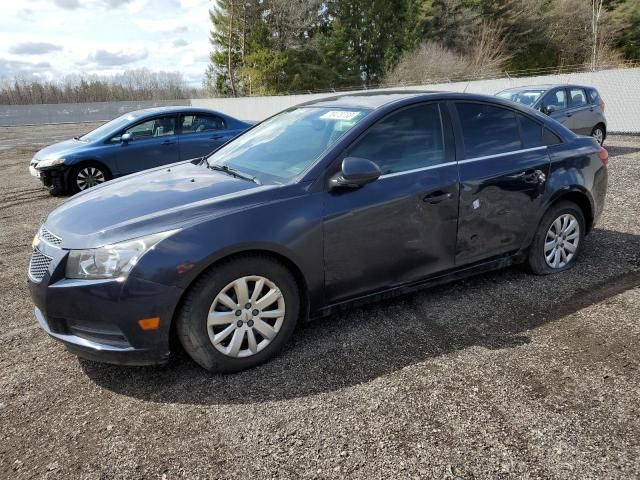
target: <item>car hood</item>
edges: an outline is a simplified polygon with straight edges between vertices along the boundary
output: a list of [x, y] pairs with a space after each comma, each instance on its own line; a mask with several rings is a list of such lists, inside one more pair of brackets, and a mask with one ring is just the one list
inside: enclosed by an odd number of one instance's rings
[[35, 159], [39, 160], [44, 160], [60, 158], [64, 158], [64, 156], [88, 145], [87, 143], [78, 141], [73, 139], [63, 141], [53, 144], [38, 151], [34, 156]]
[[106, 183], [76, 195], [51, 212], [44, 223], [48, 230], [62, 239], [61, 247], [72, 249], [93, 248], [153, 233], [179, 228], [236, 210], [263, 203], [260, 193], [278, 186], [260, 186], [250, 181], [236, 178], [221, 172], [212, 171], [203, 165], [187, 162], [158, 168]]

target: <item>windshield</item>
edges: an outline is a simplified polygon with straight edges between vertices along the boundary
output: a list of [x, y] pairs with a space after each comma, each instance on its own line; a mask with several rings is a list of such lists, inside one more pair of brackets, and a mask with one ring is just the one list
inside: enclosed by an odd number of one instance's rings
[[345, 109], [317, 107], [302, 107], [283, 112], [263, 122], [215, 152], [206, 161], [211, 166], [225, 166], [256, 178], [263, 184], [279, 184], [287, 182], [300, 174], [318, 158], [320, 154], [332, 145], [346, 132], [366, 116], [369, 110], [357, 109]]
[[497, 94], [498, 97], [510, 100], [524, 105], [531, 106], [536, 103], [539, 98], [544, 94], [545, 90], [541, 89], [528, 89], [526, 90], [506, 90], [501, 92]]
[[76, 139], [87, 142], [90, 142], [98, 140], [108, 134], [117, 132], [120, 129], [132, 122], [136, 117], [131, 114], [125, 114], [93, 130]]

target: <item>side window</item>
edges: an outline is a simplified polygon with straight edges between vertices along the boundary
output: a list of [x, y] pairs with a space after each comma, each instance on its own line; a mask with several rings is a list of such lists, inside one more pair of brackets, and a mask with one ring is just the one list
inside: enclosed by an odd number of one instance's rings
[[523, 115], [517, 114], [523, 146], [523, 148], [532, 148], [542, 146], [542, 126], [536, 122]]
[[380, 168], [383, 174], [394, 173], [437, 165], [445, 162], [444, 141], [439, 106], [435, 104], [426, 104], [407, 108], [392, 114], [375, 124], [354, 144], [347, 149], [345, 156], [362, 157], [375, 162]]
[[600, 103], [599, 95], [596, 89], [589, 89], [588, 92], [589, 92], [589, 96], [591, 100], [591, 103], [597, 105]]
[[573, 108], [578, 107], [586, 106], [588, 104], [585, 92], [583, 89], [575, 88], [569, 89], [569, 93], [571, 101], [571, 105]]
[[519, 126], [514, 111], [492, 105], [476, 103], [457, 103], [456, 105], [462, 129], [465, 154], [465, 158], [472, 158], [504, 153], [521, 149], [522, 145], [520, 137]]
[[193, 115], [184, 115], [181, 117], [182, 121], [181, 125], [183, 134], [206, 132], [206, 131], [223, 130], [226, 128], [225, 123], [222, 118], [209, 115], [195, 114]]
[[543, 109], [547, 109], [549, 107], [553, 107], [557, 110], [567, 109], [567, 101], [566, 94], [564, 89], [560, 89], [546, 96], [543, 102]]
[[543, 128], [543, 144], [547, 146], [552, 145], [563, 143], [561, 138], [556, 134], [547, 128]]
[[[175, 117], [161, 117], [145, 121], [128, 128], [121, 134], [129, 133], [133, 140], [139, 140], [162, 136], [173, 135], [175, 131]], [[120, 134], [109, 140], [112, 142], [120, 141], [121, 136]]]

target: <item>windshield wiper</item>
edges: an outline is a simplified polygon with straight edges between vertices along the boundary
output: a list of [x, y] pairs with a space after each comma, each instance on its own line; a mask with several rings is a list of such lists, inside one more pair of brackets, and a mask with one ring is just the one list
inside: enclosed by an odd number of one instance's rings
[[208, 164], [209, 168], [216, 171], [221, 171], [226, 173], [237, 178], [241, 178], [242, 179], [251, 181], [257, 184], [257, 185], [261, 185], [261, 182], [257, 178], [247, 174], [228, 166], [224, 164]]

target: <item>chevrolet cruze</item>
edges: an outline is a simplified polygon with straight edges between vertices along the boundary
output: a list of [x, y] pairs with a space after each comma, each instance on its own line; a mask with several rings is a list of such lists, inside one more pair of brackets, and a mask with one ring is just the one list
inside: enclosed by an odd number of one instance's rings
[[503, 99], [466, 94], [411, 92], [380, 92], [329, 98], [290, 108], [260, 123], [206, 157], [149, 170], [80, 193], [50, 213], [34, 239], [28, 279], [40, 327], [75, 354], [93, 360], [132, 365], [166, 363], [176, 338], [196, 362], [210, 371], [231, 372], [255, 366], [281, 351], [299, 321], [326, 315], [353, 302], [391, 296], [522, 261], [536, 274], [562, 273], [576, 262], [586, 237], [602, 212], [607, 182], [608, 153], [592, 138], [580, 137], [547, 116]]

